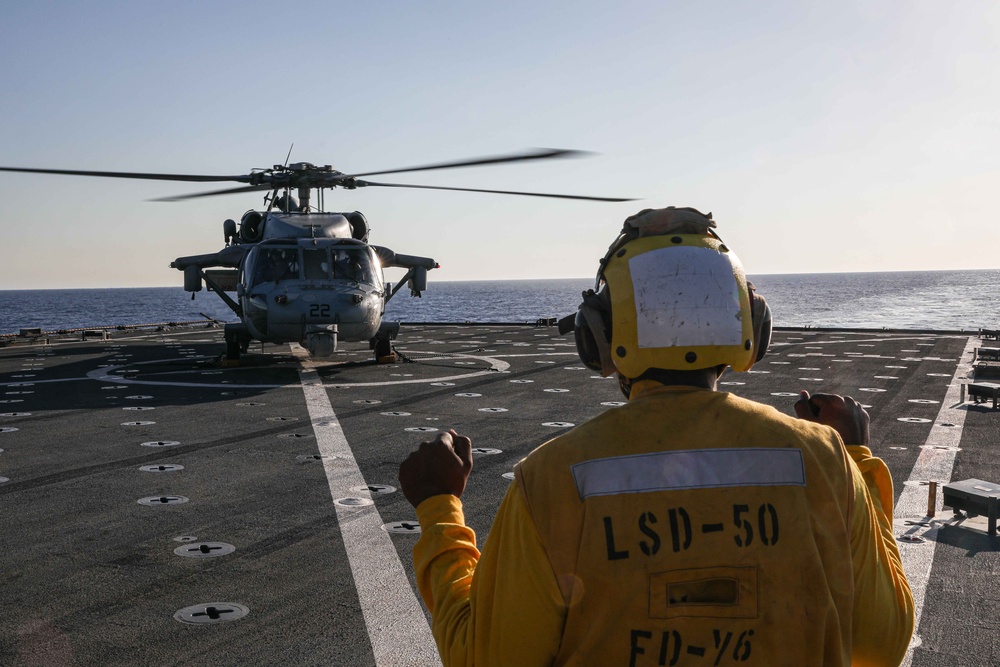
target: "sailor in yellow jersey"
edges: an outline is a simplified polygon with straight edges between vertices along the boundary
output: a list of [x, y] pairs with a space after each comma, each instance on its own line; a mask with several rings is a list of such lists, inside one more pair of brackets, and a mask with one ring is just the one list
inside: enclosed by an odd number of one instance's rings
[[715, 390], [723, 369], [748, 370], [766, 351], [770, 335], [770, 310], [748, 281], [737, 258], [716, 235], [714, 220], [693, 209], [646, 210], [628, 219], [601, 264], [595, 290], [586, 292], [574, 326], [581, 360], [606, 375], [616, 373], [630, 401], [542, 445], [521, 462], [480, 555], [473, 531], [465, 526], [460, 499], [472, 467], [471, 440], [452, 431], [424, 444], [400, 466], [400, 486], [417, 511], [423, 533], [413, 553], [419, 590], [432, 614], [432, 628], [444, 666], [639, 665], [897, 665], [903, 659], [913, 628], [913, 603], [892, 531], [892, 481], [885, 464], [869, 452], [868, 415], [853, 398], [802, 392], [792, 418], [770, 407]]

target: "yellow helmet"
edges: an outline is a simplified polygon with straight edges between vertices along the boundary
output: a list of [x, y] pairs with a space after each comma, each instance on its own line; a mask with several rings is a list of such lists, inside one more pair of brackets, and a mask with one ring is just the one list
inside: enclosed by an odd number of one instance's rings
[[650, 369], [693, 370], [725, 365], [744, 372], [765, 355], [770, 336], [771, 318], [767, 304], [748, 281], [738, 258], [715, 233], [716, 222], [693, 208], [671, 208], [647, 209], [626, 220], [622, 231], [600, 264], [595, 289], [586, 291], [575, 322], [577, 348], [583, 363], [607, 376], [617, 371], [623, 377], [636, 380]]

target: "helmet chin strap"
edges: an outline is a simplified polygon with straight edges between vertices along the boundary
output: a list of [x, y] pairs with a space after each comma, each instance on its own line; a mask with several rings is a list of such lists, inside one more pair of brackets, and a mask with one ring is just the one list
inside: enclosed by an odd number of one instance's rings
[[632, 386], [632, 380], [620, 374], [618, 375], [619, 387], [622, 392], [627, 399], [630, 399], [630, 395]]

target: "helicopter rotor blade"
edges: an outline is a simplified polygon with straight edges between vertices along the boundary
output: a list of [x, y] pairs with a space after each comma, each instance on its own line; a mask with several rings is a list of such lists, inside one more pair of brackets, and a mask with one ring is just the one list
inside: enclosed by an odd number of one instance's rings
[[361, 177], [375, 175], [382, 175], [398, 173], [455, 168], [545, 159], [581, 157], [589, 154], [585, 151], [562, 149], [537, 149], [532, 151], [503, 156], [496, 156], [442, 163], [381, 171], [376, 171], [357, 174], [352, 174], [351, 177]]
[[386, 183], [357, 180], [355, 184], [359, 187], [373, 186], [378, 187], [408, 188], [471, 192], [524, 196], [528, 196], [592, 201], [617, 202], [636, 201], [632, 198], [614, 198], [545, 193], [514, 191], [469, 188]]
[[183, 174], [170, 174], [101, 171], [25, 168], [0, 167], [0, 171], [13, 172], [85, 176], [151, 180], [179, 181], [192, 182], [251, 182], [251, 175], [223, 176]]
[[197, 198], [222, 195], [243, 193], [273, 189], [273, 185], [267, 184], [256, 185], [244, 186], [237, 188], [181, 195], [152, 199], [147, 201], [168, 202], [174, 202]]

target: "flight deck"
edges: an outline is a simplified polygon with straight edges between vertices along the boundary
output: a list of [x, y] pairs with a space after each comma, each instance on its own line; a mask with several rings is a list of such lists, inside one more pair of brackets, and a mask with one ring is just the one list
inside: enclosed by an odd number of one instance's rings
[[[208, 325], [118, 332], [108, 337], [44, 336], [0, 348], [0, 664], [13, 666], [204, 665], [429, 665], [437, 661], [425, 610], [415, 590], [410, 553], [419, 531], [414, 512], [397, 487], [398, 464], [421, 442], [450, 427], [473, 439], [475, 466], [463, 499], [467, 520], [483, 542], [517, 461], [542, 442], [624, 401], [616, 383], [582, 366], [572, 339], [545, 325], [403, 325], [395, 346], [399, 362], [376, 365], [366, 344], [347, 344], [326, 360], [311, 359], [299, 346], [253, 344], [237, 366], [222, 365], [222, 329]], [[800, 389], [852, 395], [866, 406], [871, 416], [872, 449], [892, 471], [896, 497], [895, 532], [917, 602], [918, 625], [912, 645], [913, 666], [1000, 665], [999, 539], [988, 534], [987, 517], [956, 516], [943, 506], [943, 485], [964, 480], [1000, 481], [994, 446], [1000, 435], [1000, 412], [962, 390], [971, 381], [974, 350], [983, 342], [969, 334], [785, 329], [775, 331], [770, 353], [749, 372], [724, 374], [719, 389], [772, 405], [789, 415]], [[706, 664], [727, 664], [728, 656], [705, 655]], [[930, 482], [939, 483], [930, 509]]]

